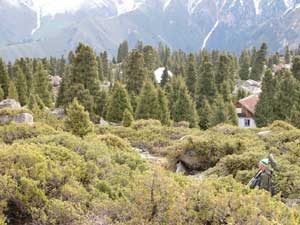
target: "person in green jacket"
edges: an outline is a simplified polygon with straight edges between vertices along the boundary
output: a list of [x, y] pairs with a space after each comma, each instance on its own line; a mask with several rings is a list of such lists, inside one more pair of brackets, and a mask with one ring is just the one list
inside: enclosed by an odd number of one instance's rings
[[275, 196], [275, 190], [272, 184], [272, 181], [273, 171], [270, 167], [271, 165], [274, 170], [278, 171], [279, 169], [278, 165], [274, 159], [272, 154], [269, 154], [268, 158], [264, 159], [261, 160], [258, 165], [259, 166], [259, 170], [255, 176], [256, 177], [253, 177], [249, 183], [250, 188], [254, 189], [256, 187], [260, 188], [258, 189], [263, 189], [271, 193], [273, 197], [274, 194]]

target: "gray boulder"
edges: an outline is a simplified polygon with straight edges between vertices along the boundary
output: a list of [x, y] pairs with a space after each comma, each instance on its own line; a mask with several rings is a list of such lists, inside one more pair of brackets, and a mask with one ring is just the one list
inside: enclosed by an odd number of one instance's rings
[[21, 113], [23, 114], [19, 114], [15, 116], [14, 116], [12, 120], [16, 123], [33, 123], [33, 116], [31, 114], [27, 113]]
[[65, 110], [62, 108], [57, 108], [55, 109], [50, 113], [55, 116], [56, 116], [56, 117], [61, 119], [62, 118], [65, 116]]
[[21, 107], [20, 103], [13, 99], [7, 99], [0, 102], [0, 109], [9, 108], [13, 109], [20, 108], [21, 108]]

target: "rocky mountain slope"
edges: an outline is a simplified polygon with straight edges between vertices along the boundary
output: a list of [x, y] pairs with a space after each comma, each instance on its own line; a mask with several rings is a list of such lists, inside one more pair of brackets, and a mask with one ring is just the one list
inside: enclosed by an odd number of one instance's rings
[[187, 51], [195, 51], [202, 48], [211, 48], [226, 49], [238, 52], [243, 48], [258, 45], [263, 41], [267, 41], [272, 50], [280, 50], [287, 44], [295, 47], [300, 41], [300, 20], [299, 16], [300, 10], [300, 0], [294, 0], [180, 0], [95, 0], [91, 1], [83, 0], [70, 1], [66, 0], [57, 3], [47, 0], [0, 0], [0, 30], [2, 34], [0, 38], [0, 55], [10, 61], [21, 56], [42, 57], [51, 55], [58, 56], [65, 54], [76, 46], [80, 40], [92, 46], [98, 51], [105, 49], [114, 54], [120, 42], [128, 38], [131, 47], [135, 45], [136, 41], [140, 40], [154, 45], [160, 42], [167, 44], [175, 49], [183, 49]]

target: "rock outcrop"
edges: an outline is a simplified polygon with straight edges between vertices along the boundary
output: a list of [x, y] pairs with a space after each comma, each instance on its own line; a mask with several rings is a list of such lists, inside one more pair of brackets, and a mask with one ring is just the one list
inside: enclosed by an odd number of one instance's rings
[[12, 109], [21, 108], [21, 107], [20, 103], [13, 99], [7, 99], [0, 102], [0, 109], [8, 108]]

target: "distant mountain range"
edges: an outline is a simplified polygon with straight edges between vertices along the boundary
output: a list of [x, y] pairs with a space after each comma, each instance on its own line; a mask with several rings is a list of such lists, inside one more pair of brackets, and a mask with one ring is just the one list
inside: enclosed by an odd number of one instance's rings
[[266, 41], [271, 50], [282, 50], [284, 46], [288, 44], [292, 47], [296, 47], [300, 42], [300, 0], [59, 0], [0, 0], [0, 55], [7, 60], [13, 60], [18, 57], [40, 57], [65, 55], [77, 45], [80, 41], [90, 45], [97, 51], [108, 50], [111, 54], [115, 54], [118, 46], [123, 40], [128, 40], [132, 48], [139, 39], [148, 44], [157, 45], [160, 41], [174, 49], [182, 49], [186, 51], [196, 51], [202, 48], [213, 49], [224, 49], [237, 52], [246, 47], [257, 46]]

